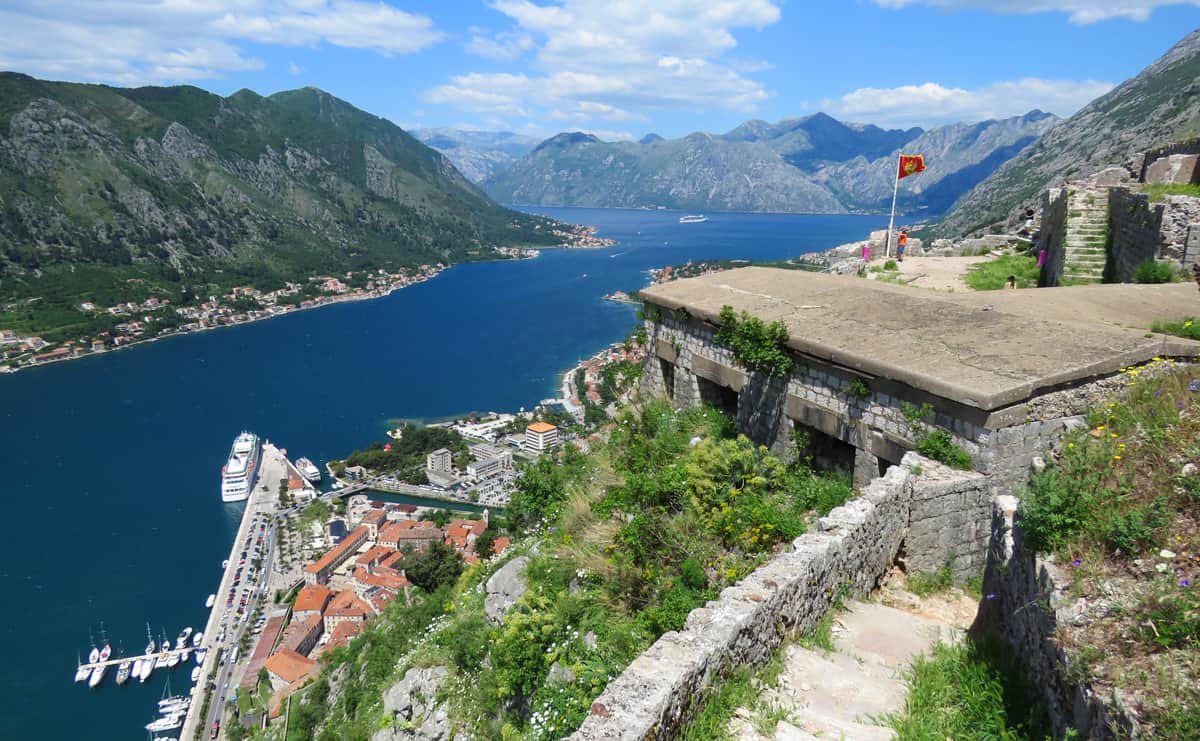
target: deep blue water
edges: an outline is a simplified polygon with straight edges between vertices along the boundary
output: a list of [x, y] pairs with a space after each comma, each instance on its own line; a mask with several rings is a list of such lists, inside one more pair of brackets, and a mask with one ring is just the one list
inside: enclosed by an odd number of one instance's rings
[[[87, 653], [89, 628], [98, 634], [102, 620], [112, 643], [134, 652], [145, 644], [145, 622], [173, 638], [184, 625], [203, 625], [205, 596], [215, 589], [240, 513], [239, 505], [223, 505], [218, 498], [218, 472], [234, 435], [249, 428], [291, 451], [322, 462], [381, 438], [388, 419], [444, 417], [476, 410], [511, 411], [555, 395], [559, 372], [629, 332], [634, 308], [600, 299], [611, 290], [640, 288], [648, 268], [694, 260], [728, 258], [781, 259], [851, 241], [885, 225], [882, 217], [715, 214], [705, 224], [679, 225], [677, 212], [541, 208], [532, 210], [571, 222], [596, 224], [619, 245], [601, 250], [546, 250], [538, 260], [460, 265], [425, 283], [373, 301], [342, 304], [247, 325], [161, 341], [104, 355], [0, 377], [0, 451], [8, 512], [0, 549], [0, 575], [6, 611], [0, 632], [0, 739], [141, 739], [167, 674], [160, 669], [148, 685], [115, 686], [112, 671], [94, 692], [71, 681], [77, 655]], [[172, 690], [186, 690], [186, 670], [176, 670]]]

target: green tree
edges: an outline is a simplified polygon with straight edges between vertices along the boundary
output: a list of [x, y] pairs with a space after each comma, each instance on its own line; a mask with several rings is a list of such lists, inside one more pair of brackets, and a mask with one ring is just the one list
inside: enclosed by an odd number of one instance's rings
[[451, 547], [435, 541], [422, 553], [407, 552], [401, 562], [401, 566], [409, 580], [426, 591], [432, 592], [442, 585], [453, 583], [464, 569], [464, 565], [458, 553]]
[[474, 546], [475, 553], [481, 558], [485, 559], [492, 556], [496, 537], [496, 533], [493, 529], [488, 528], [475, 539]]

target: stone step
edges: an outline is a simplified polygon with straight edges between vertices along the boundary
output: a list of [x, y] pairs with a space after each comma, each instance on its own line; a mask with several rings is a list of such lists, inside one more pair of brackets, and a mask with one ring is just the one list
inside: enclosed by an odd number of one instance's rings
[[[919, 655], [928, 654], [936, 643], [958, 641], [963, 633], [949, 624], [876, 603], [850, 602], [835, 619], [833, 630], [834, 651], [826, 653], [789, 645], [785, 652], [785, 668], [778, 678], [778, 686], [765, 691], [761, 699], [771, 706], [788, 712], [788, 719], [777, 727], [774, 739], [794, 741], [831, 738], [860, 739], [870, 741], [896, 738], [894, 732], [882, 724], [886, 716], [903, 710], [907, 692], [902, 671]], [[740, 722], [737, 737], [743, 741], [760, 741], [760, 737], [748, 723]]]

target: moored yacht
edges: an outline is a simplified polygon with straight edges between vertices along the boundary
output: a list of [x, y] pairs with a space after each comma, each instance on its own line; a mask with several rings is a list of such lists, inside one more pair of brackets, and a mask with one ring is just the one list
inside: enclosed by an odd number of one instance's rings
[[128, 660], [124, 660], [118, 667], [116, 678], [115, 678], [118, 685], [123, 685], [128, 679], [131, 673], [132, 667], [132, 662]]
[[86, 681], [89, 677], [92, 669], [87, 665], [82, 663], [78, 665], [74, 680], [76, 682]]
[[698, 223], [702, 223], [708, 221], [707, 217], [701, 214], [702, 215], [686, 215], [679, 218], [679, 224]]
[[91, 688], [98, 686], [102, 680], [107, 670], [107, 665], [102, 664], [95, 667], [92, 672], [87, 685]]
[[192, 637], [192, 646], [195, 648], [200, 648], [204, 634], [203, 631], [200, 631], [195, 633]]
[[261, 456], [261, 445], [257, 435], [244, 431], [235, 439], [226, 464], [222, 469], [222, 502], [235, 502], [247, 500], [258, 477], [258, 468]]

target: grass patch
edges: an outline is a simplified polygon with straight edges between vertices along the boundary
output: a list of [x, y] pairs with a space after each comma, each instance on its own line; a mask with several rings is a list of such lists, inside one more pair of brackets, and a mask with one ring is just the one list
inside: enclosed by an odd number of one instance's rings
[[1143, 185], [1141, 189], [1143, 193], [1148, 194], [1150, 202], [1157, 202], [1163, 200], [1164, 196], [1171, 195], [1179, 195], [1196, 197], [1200, 197], [1200, 185], [1186, 184], [1168, 184], [1154, 183]]
[[1151, 331], [1168, 334], [1195, 340], [1200, 340], [1200, 317], [1189, 317], [1176, 322], [1154, 322], [1151, 327]]
[[751, 718], [756, 730], [763, 736], [773, 737], [776, 724], [789, 716], [787, 712], [767, 704], [761, 697], [763, 688], [775, 685], [784, 668], [784, 652], [782, 644], [766, 665], [754, 672], [744, 667], [735, 671], [724, 681], [705, 690], [706, 696], [702, 698], [703, 707], [693, 720], [682, 730], [681, 737], [694, 741], [722, 741], [733, 738], [729, 731], [729, 723], [739, 708], [748, 707], [752, 714]]
[[1017, 288], [1036, 287], [1040, 270], [1036, 263], [1036, 258], [1026, 255], [1005, 255], [992, 260], [971, 266], [963, 278], [968, 286], [975, 290], [995, 290], [1002, 289], [1006, 286], [1009, 276], [1015, 276]]
[[1036, 701], [1034, 692], [1022, 680], [1009, 650], [998, 641], [986, 640], [978, 644], [968, 641], [953, 645], [940, 644], [934, 647], [932, 656], [918, 658], [906, 673], [910, 688], [904, 711], [886, 720], [901, 740], [922, 741], [948, 739], [959, 741], [1018, 741], [1047, 738], [1050, 730], [1046, 717]]
[[905, 583], [907, 589], [922, 598], [948, 590], [953, 586], [953, 576], [952, 565], [948, 563], [937, 571], [931, 572], [915, 572], [907, 576]]
[[1149, 284], [1160, 284], [1180, 281], [1182, 278], [1179, 271], [1173, 264], [1163, 263], [1153, 259], [1146, 259], [1136, 266], [1132, 277], [1134, 283]]

